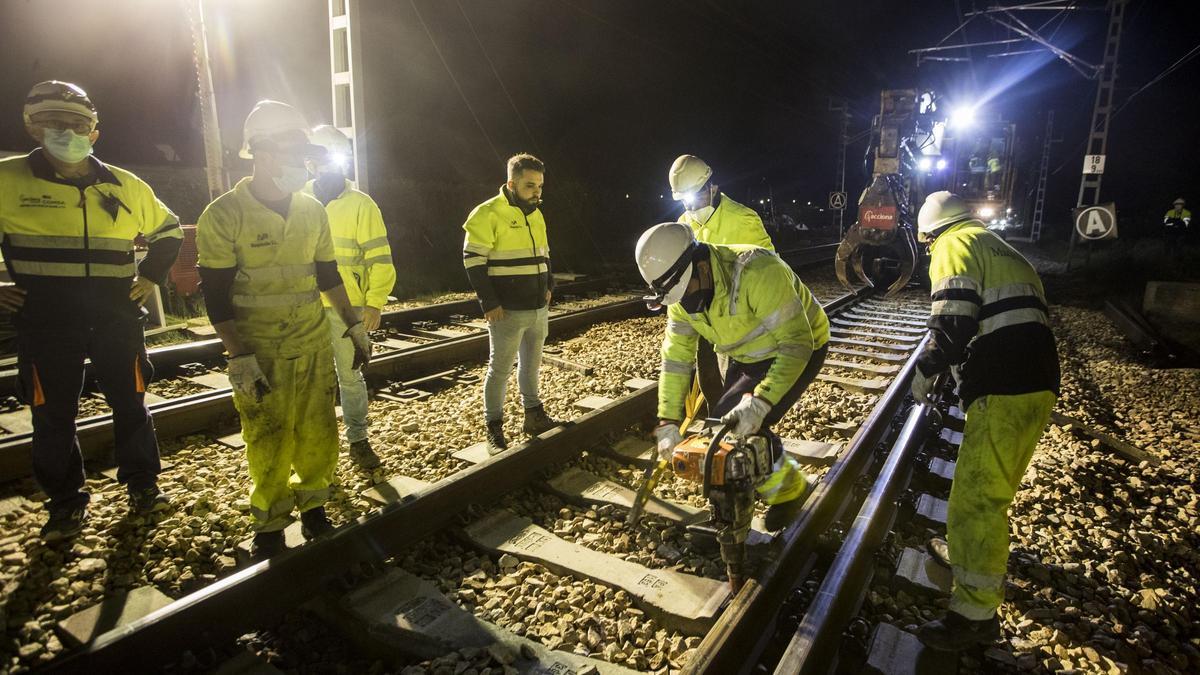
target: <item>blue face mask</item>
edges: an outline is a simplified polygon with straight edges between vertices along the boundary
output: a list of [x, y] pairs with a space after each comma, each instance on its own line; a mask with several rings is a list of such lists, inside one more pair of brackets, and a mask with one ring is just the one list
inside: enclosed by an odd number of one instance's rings
[[87, 135], [79, 135], [70, 130], [60, 130], [44, 128], [42, 144], [44, 149], [57, 159], [68, 164], [74, 164], [83, 160], [92, 153], [92, 143]]

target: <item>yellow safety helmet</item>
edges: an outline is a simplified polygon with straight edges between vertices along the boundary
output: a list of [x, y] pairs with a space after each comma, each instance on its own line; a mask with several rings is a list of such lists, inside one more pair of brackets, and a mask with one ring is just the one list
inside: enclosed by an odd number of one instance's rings
[[712, 168], [701, 159], [693, 155], [684, 154], [678, 157], [673, 163], [669, 172], [669, 181], [672, 192], [672, 198], [677, 201], [684, 200], [697, 192], [708, 182], [712, 175]]

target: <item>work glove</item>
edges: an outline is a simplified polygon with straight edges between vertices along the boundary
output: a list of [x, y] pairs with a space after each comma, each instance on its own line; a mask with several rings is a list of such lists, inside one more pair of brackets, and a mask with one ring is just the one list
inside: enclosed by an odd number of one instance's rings
[[918, 405], [923, 404], [932, 405], [933, 403], [930, 394], [937, 375], [924, 376], [919, 367], [915, 369], [911, 386], [911, 393], [913, 397]]
[[771, 409], [771, 404], [767, 401], [751, 394], [744, 394], [740, 402], [729, 412], [720, 419], [723, 424], [732, 425], [732, 433], [741, 437], [745, 437], [755, 433], [761, 428], [764, 419]]
[[343, 336], [351, 339], [354, 349], [354, 356], [352, 368], [358, 370], [364, 367], [370, 362], [372, 348], [370, 340], [364, 324], [361, 321], [349, 327]]
[[267, 378], [261, 369], [254, 353], [247, 353], [228, 359], [228, 366], [229, 370], [228, 374], [233, 390], [246, 398], [252, 398], [257, 402], [261, 402], [266, 394], [270, 393], [271, 387]]
[[950, 371], [955, 384], [956, 390], [957, 391], [961, 392], [962, 382], [962, 372], [963, 364], [951, 366]]
[[670, 461], [672, 457], [675, 447], [683, 441], [679, 425], [672, 422], [666, 422], [661, 424], [655, 428], [654, 432], [656, 440], [656, 446], [660, 459], [664, 461]]

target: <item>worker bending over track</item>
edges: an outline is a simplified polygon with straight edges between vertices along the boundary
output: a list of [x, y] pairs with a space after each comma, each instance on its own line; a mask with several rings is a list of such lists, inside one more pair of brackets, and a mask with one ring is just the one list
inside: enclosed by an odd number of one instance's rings
[[[143, 343], [144, 303], [165, 280], [183, 242], [179, 221], [144, 182], [127, 171], [100, 162], [91, 155], [99, 134], [96, 108], [82, 88], [66, 82], [46, 81], [33, 86], [24, 103], [25, 130], [41, 146], [26, 155], [0, 160], [0, 246], [14, 284], [0, 285], [0, 309], [15, 313], [20, 398], [30, 406], [33, 426], [32, 463], [37, 484], [48, 496], [49, 519], [40, 533], [49, 542], [77, 535], [83, 527], [90, 497], [84, 489], [84, 469], [75, 423], [87, 359], [112, 412], [118, 481], [126, 485], [132, 511], [142, 514], [167, 508], [169, 502], [156, 485], [161, 463], [154, 427], [143, 397], [153, 372]], [[134, 239], [141, 234], [149, 245], [148, 254], [135, 266]]]
[[919, 357], [911, 391], [918, 402], [929, 402], [930, 389], [936, 376], [952, 367], [960, 368], [958, 393], [967, 416], [948, 506], [946, 541], [932, 540], [929, 545], [936, 559], [952, 565], [954, 585], [949, 611], [944, 618], [921, 625], [917, 636], [932, 649], [955, 651], [1000, 637], [997, 610], [1002, 601], [1009, 548], [1007, 512], [1053, 408], [1059, 388], [1059, 365], [1042, 284], [1033, 267], [1014, 249], [972, 217], [969, 206], [956, 195], [943, 191], [930, 194], [918, 215], [918, 239], [930, 243], [932, 304], [929, 345]]
[[[397, 279], [381, 211], [371, 197], [355, 188], [345, 175], [345, 169], [353, 153], [349, 139], [336, 128], [328, 125], [321, 125], [312, 130], [312, 142], [324, 148], [326, 153], [322, 160], [308, 159], [308, 170], [317, 178], [306, 185], [304, 192], [317, 198], [326, 207], [338, 269], [351, 304], [361, 311], [364, 326], [367, 332], [379, 329], [382, 310]], [[327, 297], [322, 297], [331, 334], [347, 440], [352, 459], [363, 469], [375, 469], [380, 463], [368, 440], [368, 389], [361, 370], [353, 367], [355, 351], [353, 341], [345, 335], [348, 328]]]
[[367, 333], [351, 305], [338, 270], [326, 212], [319, 201], [300, 192], [308, 178], [304, 160], [322, 158], [325, 149], [309, 143], [307, 124], [297, 110], [278, 101], [261, 101], [245, 119], [243, 156], [254, 160], [253, 174], [207, 206], [197, 225], [198, 260], [208, 314], [227, 351], [234, 402], [240, 414], [252, 487], [250, 502], [256, 532], [251, 555], [260, 559], [284, 550], [283, 530], [290, 522], [293, 509], [299, 510], [305, 538], [311, 539], [333, 530], [323, 506], [328, 497], [338, 454], [337, 424], [334, 412], [336, 380], [329, 329], [319, 296], [323, 293], [348, 328], [344, 334], [353, 341], [356, 369], [369, 362], [371, 348]]
[[683, 440], [679, 424], [683, 416], [686, 395], [691, 386], [698, 342], [702, 338], [714, 343], [717, 353], [728, 354], [730, 362], [723, 390], [710, 411], [710, 417], [720, 417], [739, 437], [761, 432], [770, 438], [777, 469], [757, 490], [769, 506], [765, 522], [768, 530], [780, 530], [796, 516], [810, 485], [794, 460], [783, 453], [782, 440], [770, 430], [798, 400], [817, 375], [825, 359], [830, 325], [821, 306], [789, 267], [772, 252], [756, 246], [704, 244], [697, 241], [688, 225], [664, 222], [649, 229], [640, 237], [636, 249], [637, 264], [653, 295], [646, 300], [653, 306], [666, 306], [668, 319], [663, 343], [658, 398], [659, 425], [654, 429], [660, 456], [669, 460], [675, 447]]
[[[760, 217], [754, 210], [735, 201], [719, 191], [719, 186], [712, 180], [713, 172], [708, 164], [695, 155], [681, 155], [671, 165], [668, 177], [673, 199], [680, 202], [685, 208], [678, 220], [690, 227], [699, 242], [724, 245], [755, 245], [774, 251], [774, 247]], [[699, 342], [696, 357], [697, 375], [705, 400], [713, 404], [718, 401], [724, 388], [720, 365], [711, 343], [702, 338]]]

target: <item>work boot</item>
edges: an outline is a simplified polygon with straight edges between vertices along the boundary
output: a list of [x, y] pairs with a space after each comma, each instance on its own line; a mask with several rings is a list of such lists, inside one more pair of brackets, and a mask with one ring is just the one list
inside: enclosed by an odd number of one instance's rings
[[252, 560], [259, 561], [272, 557], [286, 550], [285, 538], [283, 530], [276, 530], [267, 532], [259, 532], [255, 534], [250, 550], [250, 555]]
[[926, 546], [927, 551], [935, 562], [950, 570], [951, 566], [948, 544], [946, 540], [942, 538], [935, 537], [928, 540]]
[[87, 518], [87, 506], [81, 506], [76, 509], [70, 510], [51, 511], [49, 519], [41, 529], [40, 533], [44, 542], [51, 543], [74, 537], [80, 533]]
[[508, 449], [507, 441], [504, 436], [503, 425], [503, 420], [495, 420], [487, 422], [487, 446], [489, 455], [496, 455]]
[[325, 535], [331, 532], [335, 529], [333, 525], [329, 520], [323, 506], [320, 506], [301, 513], [300, 517], [302, 525], [302, 535], [309, 541]]
[[799, 514], [807, 499], [814, 489], [813, 483], [804, 477], [805, 484], [802, 492], [795, 498], [786, 502], [771, 504], [768, 508], [764, 518], [764, 526], [768, 532], [775, 532], [783, 529], [792, 523]]
[[351, 457], [355, 464], [363, 469], [371, 470], [380, 466], [381, 462], [379, 458], [373, 450], [367, 438], [351, 443], [349, 448]]
[[524, 408], [524, 419], [523, 430], [525, 434], [532, 436], [536, 436], [549, 430], [562, 425], [562, 422], [549, 417], [541, 404], [537, 406]]
[[987, 644], [998, 640], [1001, 636], [1000, 624], [997, 616], [982, 620], [971, 620], [951, 610], [943, 618], [925, 623], [917, 629], [916, 634], [922, 643], [932, 649], [951, 652], [960, 651], [979, 644]]
[[130, 491], [129, 500], [130, 511], [136, 515], [145, 515], [166, 510], [170, 507], [170, 502], [166, 495], [156, 485], [144, 489]]

